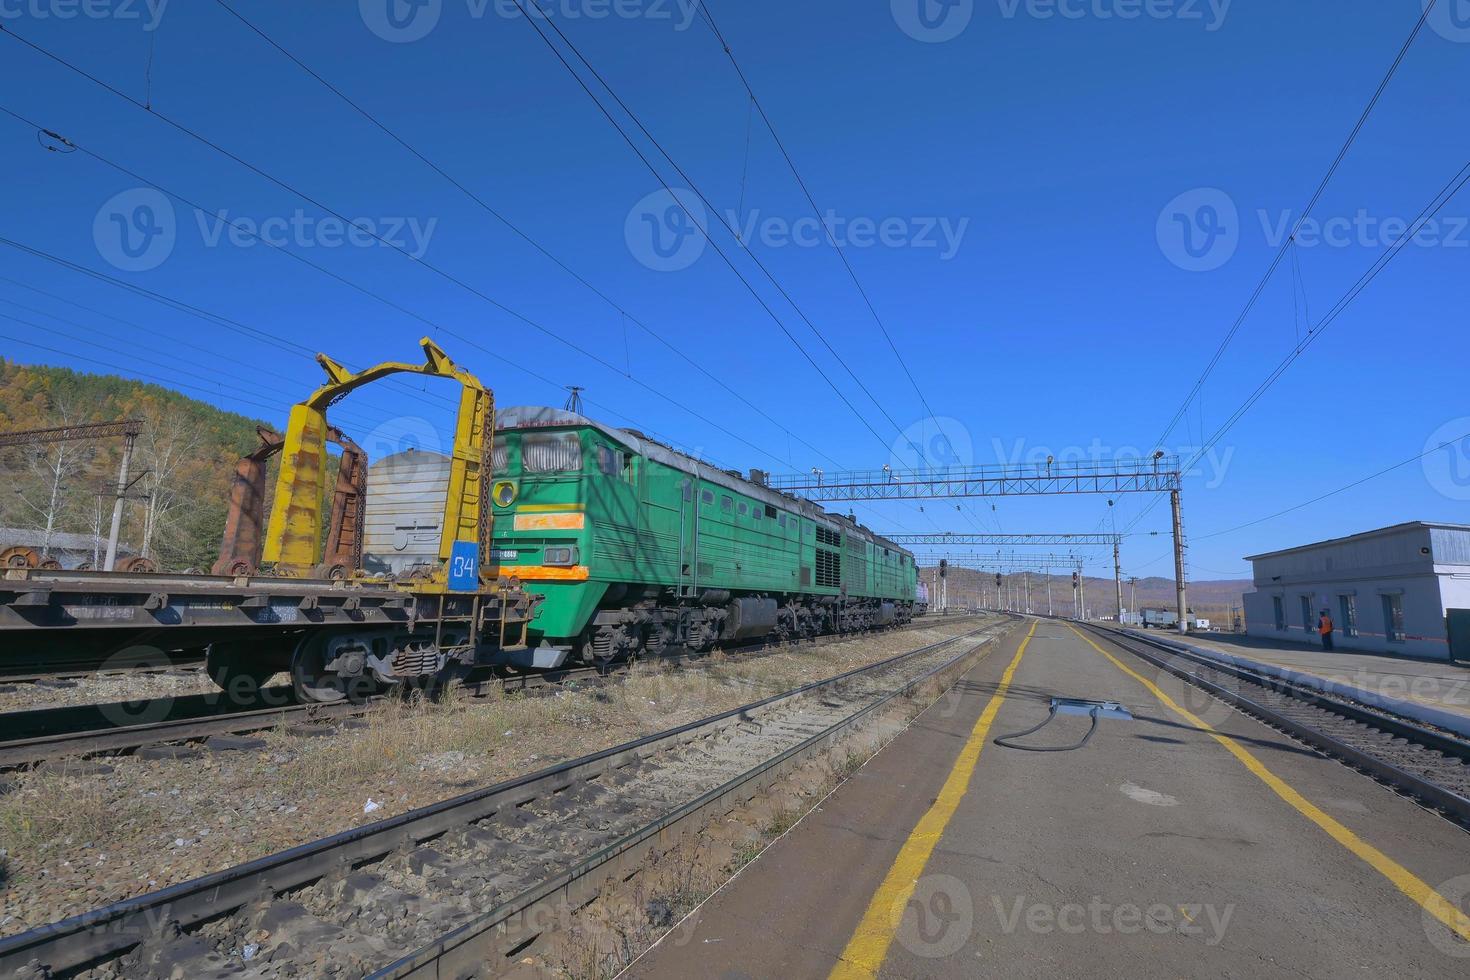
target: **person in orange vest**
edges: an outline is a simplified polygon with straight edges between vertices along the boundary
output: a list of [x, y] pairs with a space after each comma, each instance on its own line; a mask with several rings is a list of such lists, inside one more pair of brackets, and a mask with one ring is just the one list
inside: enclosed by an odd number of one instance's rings
[[1321, 637], [1324, 650], [1329, 651], [1334, 650], [1333, 635], [1334, 624], [1327, 609], [1321, 610], [1317, 629]]

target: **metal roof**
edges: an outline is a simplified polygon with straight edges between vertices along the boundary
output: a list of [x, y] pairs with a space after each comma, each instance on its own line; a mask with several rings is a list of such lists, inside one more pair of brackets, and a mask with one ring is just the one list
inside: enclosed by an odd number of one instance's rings
[[1365, 531], [1342, 537], [1329, 539], [1245, 557], [1246, 561], [1255, 561], [1323, 547], [1340, 545], [1401, 532], [1411, 529], [1435, 529], [1470, 532], [1470, 525], [1438, 522], [1410, 521], [1386, 527]]

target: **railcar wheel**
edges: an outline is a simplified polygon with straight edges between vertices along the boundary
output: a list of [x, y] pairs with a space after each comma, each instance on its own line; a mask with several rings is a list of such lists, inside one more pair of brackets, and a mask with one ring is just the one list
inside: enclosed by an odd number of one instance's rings
[[378, 683], [368, 671], [369, 646], [348, 636], [325, 633], [307, 633], [291, 656], [291, 686], [298, 700], [329, 704], [339, 701], [365, 701], [378, 690]]
[[257, 700], [261, 689], [280, 669], [278, 657], [273, 657], [258, 644], [249, 647], [239, 642], [217, 642], [209, 645], [206, 652], [206, 669], [213, 682], [236, 703], [249, 703]]

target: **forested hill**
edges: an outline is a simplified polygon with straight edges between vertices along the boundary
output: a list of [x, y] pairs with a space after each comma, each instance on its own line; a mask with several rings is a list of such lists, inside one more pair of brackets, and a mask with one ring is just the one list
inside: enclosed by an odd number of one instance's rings
[[[255, 420], [223, 410], [163, 387], [119, 377], [81, 373], [62, 368], [25, 365], [0, 357], [0, 433], [78, 423], [140, 419], [143, 425], [133, 460], [133, 475], [142, 474], [132, 491], [144, 499], [129, 500], [121, 538], [130, 552], [154, 557], [165, 570], [207, 569], [216, 558], [224, 522], [227, 488], [237, 459], [256, 446]], [[0, 450], [0, 527], [90, 535], [107, 533], [122, 439]]]

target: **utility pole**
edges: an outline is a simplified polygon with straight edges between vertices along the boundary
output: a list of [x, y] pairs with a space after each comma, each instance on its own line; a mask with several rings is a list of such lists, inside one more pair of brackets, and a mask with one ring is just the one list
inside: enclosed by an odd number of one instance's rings
[[131, 459], [137, 435], [137, 431], [127, 431], [125, 435], [125, 443], [120, 465], [109, 535], [103, 570], [110, 572], [114, 570], [116, 561], [124, 503], [127, 497]]
[[1176, 489], [1170, 492], [1172, 517], [1176, 586], [1176, 595], [1178, 622], [1177, 626], [1179, 634], [1187, 634], [1188, 630], [1184, 554], [1184, 541], [1181, 508], [1180, 491]]
[[1137, 579], [1135, 575], [1129, 579], [1130, 594], [1129, 609], [1130, 615], [1136, 616], [1137, 612], [1136, 601], [1136, 587]]
[[1120, 539], [1115, 535], [1113, 545], [1113, 553], [1115, 568], [1115, 590], [1117, 621], [1121, 626], [1123, 617], [1121, 568], [1120, 561]]
[[1048, 616], [1053, 616], [1052, 593], [1052, 578], [1050, 572], [1049, 565], [1046, 570], [1047, 600]]
[[1029, 571], [1023, 572], [1024, 588], [1024, 607], [1026, 614], [1030, 615], [1032, 611], [1029, 590]]

